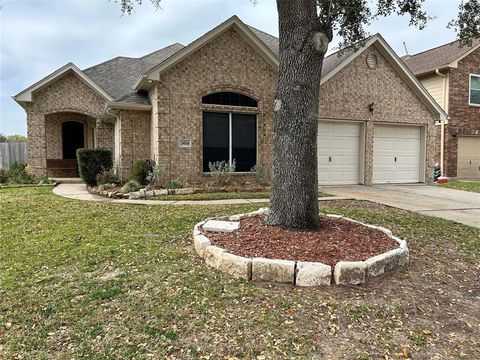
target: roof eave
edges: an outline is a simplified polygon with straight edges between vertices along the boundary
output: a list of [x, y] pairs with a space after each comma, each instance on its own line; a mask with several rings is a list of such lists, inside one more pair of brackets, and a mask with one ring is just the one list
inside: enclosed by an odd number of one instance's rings
[[150, 111], [153, 107], [149, 104], [142, 104], [126, 102], [120, 102], [110, 101], [108, 102], [107, 103], [107, 108], [114, 110], [116, 109], [127, 110]]

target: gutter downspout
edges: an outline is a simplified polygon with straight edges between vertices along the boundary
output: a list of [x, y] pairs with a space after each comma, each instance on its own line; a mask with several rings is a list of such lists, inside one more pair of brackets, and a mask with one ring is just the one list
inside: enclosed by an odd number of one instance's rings
[[[441, 176], [444, 176], [444, 155], [445, 127], [445, 120], [440, 120], [441, 132], [441, 139], [440, 158]], [[444, 108], [446, 105], [446, 98], [445, 100], [446, 92], [445, 86], [446, 80], [446, 76], [439, 71], [439, 69], [435, 70], [436, 75], [437, 75], [443, 78], [443, 90], [444, 104]]]

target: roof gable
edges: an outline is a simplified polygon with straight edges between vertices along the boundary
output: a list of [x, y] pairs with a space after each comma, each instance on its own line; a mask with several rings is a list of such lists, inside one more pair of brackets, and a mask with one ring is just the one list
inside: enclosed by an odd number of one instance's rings
[[[264, 59], [274, 67], [278, 67], [278, 60], [277, 56], [272, 49], [274, 49], [274, 37], [270, 35], [271, 48], [255, 34], [253, 30], [242, 22], [237, 16], [233, 16], [211, 30], [165, 60], [147, 71], [138, 79], [135, 85], [135, 90], [143, 89], [146, 84], [148, 86], [149, 80], [159, 80], [161, 73], [171, 68], [183, 59], [202, 47], [207, 43], [216, 38], [232, 27], [236, 29], [260, 54]], [[264, 37], [265, 41], [268, 34], [261, 32], [266, 35]]]
[[416, 76], [435, 71], [437, 69], [456, 67], [458, 62], [463, 58], [480, 47], [480, 38], [473, 39], [472, 45], [462, 47], [459, 40], [412, 55], [403, 56], [402, 59]]
[[12, 98], [22, 105], [23, 103], [32, 101], [32, 94], [37, 91], [49, 85], [57, 80], [61, 78], [66, 74], [72, 72], [76, 74], [83, 82], [91, 88], [102, 97], [107, 100], [113, 100], [111, 96], [106, 92], [97, 84], [93, 81], [73, 63], [69, 63], [54, 72], [48, 75], [42, 79], [19, 93]]

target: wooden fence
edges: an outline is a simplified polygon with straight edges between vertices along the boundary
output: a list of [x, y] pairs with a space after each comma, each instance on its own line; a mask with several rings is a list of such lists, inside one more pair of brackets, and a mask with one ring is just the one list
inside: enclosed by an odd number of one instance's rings
[[0, 169], [8, 169], [10, 165], [16, 162], [20, 164], [27, 163], [27, 153], [26, 142], [4, 142], [0, 144]]

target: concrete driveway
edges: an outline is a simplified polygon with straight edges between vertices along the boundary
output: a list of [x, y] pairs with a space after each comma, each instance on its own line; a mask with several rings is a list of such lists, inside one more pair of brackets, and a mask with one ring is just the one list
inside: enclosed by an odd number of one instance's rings
[[321, 187], [321, 191], [331, 194], [346, 197], [368, 200], [403, 209], [451, 220], [468, 225], [480, 228], [480, 193], [469, 192], [419, 184], [412, 185], [378, 185], [369, 187], [360, 185], [346, 186], [325, 186]]

